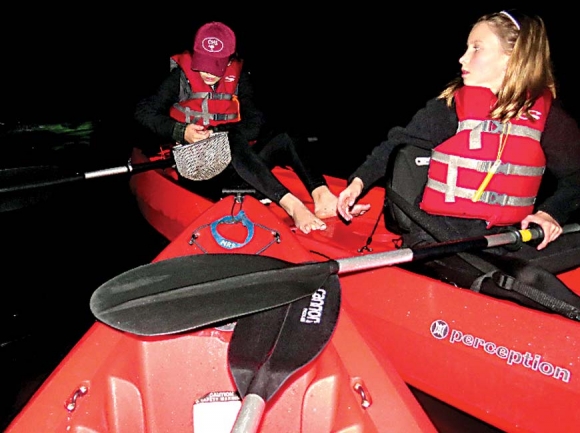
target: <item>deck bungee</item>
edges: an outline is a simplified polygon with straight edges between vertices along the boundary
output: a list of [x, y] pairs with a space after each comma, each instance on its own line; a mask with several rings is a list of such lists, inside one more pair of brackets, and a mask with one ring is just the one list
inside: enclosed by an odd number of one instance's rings
[[[243, 320], [259, 315], [240, 317], [236, 323], [246, 323], [246, 331], [240, 328], [235, 351], [233, 342], [236, 328], [231, 321], [171, 335], [144, 336], [118, 330], [100, 321], [95, 323], [47, 379], [9, 426], [6, 433], [38, 431], [101, 432], [231, 432], [242, 405], [240, 396], [254, 393], [264, 401], [263, 412], [244, 431], [276, 432], [283, 431], [326, 432], [382, 432], [387, 425], [390, 432], [436, 432], [435, 428], [407, 386], [386, 357], [374, 351], [355, 325], [350, 313], [340, 306], [340, 312], [330, 334], [321, 342], [298, 332], [294, 341], [281, 329], [273, 350], [267, 354], [251, 353], [261, 346], [256, 341], [262, 334], [247, 336], [256, 325]], [[172, 259], [209, 253], [256, 254], [294, 263], [322, 260], [320, 256], [305, 249], [285, 222], [254, 198], [246, 197], [240, 202], [234, 195], [225, 198], [200, 215], [156, 257], [152, 264], [160, 264]], [[304, 312], [304, 322], [320, 320], [320, 300], [313, 296]], [[152, 282], [128, 279], [111, 282], [120, 292]], [[254, 225], [252, 235], [248, 237], [248, 223], [224, 221], [224, 217], [238, 215], [241, 210]], [[306, 349], [306, 344], [314, 344], [314, 352], [304, 355], [288, 348]], [[248, 366], [247, 360], [264, 358], [270, 360], [262, 366]], [[265, 388], [243, 379], [248, 371], [261, 383], [266, 382]], [[183, 274], [199, 272], [204, 270], [184, 268]], [[220, 237], [229, 241], [226, 249], [219, 241]], [[181, 311], [182, 319], [187, 320], [189, 310]], [[266, 321], [258, 329], [277, 324]], [[279, 284], [274, 277], [270, 285]], [[268, 309], [266, 317], [276, 310]], [[265, 364], [278, 368], [269, 370]], [[278, 377], [282, 371], [287, 377]]]
[[[393, 265], [340, 276], [343, 308], [376, 355], [391, 360], [406, 383], [424, 392], [504, 431], [517, 432], [573, 431], [580, 421], [580, 413], [575, 409], [580, 402], [580, 353], [577, 349], [580, 342], [580, 324], [562, 316], [525, 307], [513, 302], [463, 289]], [[292, 220], [274, 204], [267, 207], [283, 225], [290, 227], [293, 235], [302, 247], [325, 259], [339, 259], [395, 250], [399, 236], [387, 231], [381, 215], [384, 193], [383, 188], [375, 187], [365, 197], [365, 201], [373, 205], [370, 212], [347, 225], [337, 218], [326, 219], [327, 230], [304, 234], [292, 228]], [[144, 217], [162, 234], [172, 241], [180, 236], [197, 241], [196, 234], [189, 225], [200, 215], [213, 214], [214, 221], [225, 215], [215, 211], [216, 205], [180, 187], [175, 181], [174, 171], [166, 169], [145, 172], [131, 178], [131, 186]], [[273, 173], [307, 205], [313, 204], [292, 170], [276, 168]], [[573, 292], [580, 293], [580, 268], [557, 275]], [[327, 177], [330, 189], [337, 194], [347, 184], [342, 179]], [[148, 162], [137, 150], [134, 154], [135, 162]], [[259, 214], [249, 216], [255, 221], [261, 221]], [[196, 251], [195, 241], [191, 248]]]

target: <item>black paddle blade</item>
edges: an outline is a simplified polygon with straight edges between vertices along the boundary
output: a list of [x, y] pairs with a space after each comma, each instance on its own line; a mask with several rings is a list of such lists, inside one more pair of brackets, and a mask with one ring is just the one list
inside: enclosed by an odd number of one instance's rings
[[[25, 207], [50, 199], [56, 191], [54, 189], [42, 188], [45, 184], [38, 180], [47, 181], [51, 183], [58, 183], [63, 175], [63, 169], [52, 166], [32, 166], [28, 167], [19, 167], [0, 169], [0, 212], [16, 210]], [[38, 189], [34, 191], [26, 189], [26, 185], [38, 185]]]
[[248, 254], [206, 254], [179, 257], [160, 261], [132, 269], [110, 280], [98, 288], [91, 297], [90, 308], [96, 318], [114, 328], [139, 335], [150, 336], [173, 334], [221, 323], [249, 314], [280, 306], [310, 295], [327, 280], [330, 275], [338, 272], [338, 263], [332, 260], [323, 262], [296, 264], [271, 257]]
[[288, 312], [291, 305], [287, 304], [282, 306], [245, 316], [238, 320], [228, 348], [228, 362], [230, 371], [233, 377], [238, 391], [241, 396], [245, 396], [251, 383], [259, 369], [268, 358], [278, 338]]
[[[331, 275], [325, 283], [309, 297], [302, 298], [279, 310], [286, 310], [284, 319], [274, 346], [263, 352], [252, 354], [245, 352], [257, 348], [252, 342], [261, 328], [273, 327], [277, 324], [268, 322], [274, 315], [279, 320], [282, 313], [265, 312], [241, 318], [236, 324], [229, 349], [229, 361], [230, 369], [238, 385], [239, 381], [242, 385], [238, 390], [243, 398], [249, 394], [257, 394], [266, 402], [271, 399], [280, 388], [293, 374], [316, 358], [323, 350], [331, 338], [338, 320], [341, 301], [341, 291], [338, 275]], [[250, 365], [248, 359], [264, 363], [257, 370], [248, 386], [247, 370], [238, 366]], [[235, 378], [240, 371], [244, 374]], [[237, 353], [243, 355], [236, 357]]]

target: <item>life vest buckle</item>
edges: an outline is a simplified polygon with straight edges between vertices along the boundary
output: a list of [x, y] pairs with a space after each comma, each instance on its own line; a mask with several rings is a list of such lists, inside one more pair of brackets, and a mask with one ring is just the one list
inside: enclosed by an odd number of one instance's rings
[[481, 195], [480, 201], [493, 205], [497, 205], [506, 206], [509, 200], [509, 196], [506, 194], [501, 194], [494, 191], [486, 191]]
[[481, 131], [484, 132], [490, 133], [499, 134], [503, 133], [504, 131], [505, 124], [501, 123], [500, 121], [494, 120], [484, 120], [482, 123], [482, 127]]

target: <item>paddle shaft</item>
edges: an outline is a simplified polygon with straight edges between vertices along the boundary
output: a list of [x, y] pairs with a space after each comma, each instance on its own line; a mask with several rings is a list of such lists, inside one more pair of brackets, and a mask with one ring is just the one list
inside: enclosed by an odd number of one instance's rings
[[[58, 179], [54, 179], [43, 181], [22, 183], [24, 184], [0, 188], [0, 193], [6, 193], [26, 191], [34, 189], [55, 186], [82, 181], [90, 179], [129, 173], [135, 174], [155, 169], [168, 167], [174, 164], [173, 158], [169, 158], [150, 162], [137, 164], [134, 165], [129, 162], [128, 164], [121, 166], [104, 169], [68, 176]], [[27, 170], [31, 167], [25, 167]]]
[[[517, 244], [521, 242], [527, 242], [543, 238], [543, 232], [539, 226], [523, 230], [513, 230], [508, 232], [469, 238], [439, 243], [413, 248], [404, 248], [397, 250], [346, 258], [337, 260], [339, 267], [338, 273], [340, 274], [386, 266], [390, 266], [419, 260], [432, 259], [447, 255], [476, 250], [482, 250], [488, 248]], [[562, 235], [580, 231], [580, 224], [575, 224], [564, 225]]]
[[283, 328], [291, 305], [287, 305], [241, 318], [236, 322], [237, 333], [235, 329], [228, 351], [228, 361], [229, 367], [239, 393], [243, 398], [243, 402], [233, 427], [230, 433], [252, 433], [257, 432], [265, 411], [266, 405], [265, 397], [256, 393], [247, 393], [250, 385], [262, 367], [272, 354], [274, 348]]
[[257, 432], [265, 411], [266, 403], [262, 397], [256, 394], [250, 394], [244, 398], [242, 407], [239, 412], [234, 425], [230, 433], [252, 433]]

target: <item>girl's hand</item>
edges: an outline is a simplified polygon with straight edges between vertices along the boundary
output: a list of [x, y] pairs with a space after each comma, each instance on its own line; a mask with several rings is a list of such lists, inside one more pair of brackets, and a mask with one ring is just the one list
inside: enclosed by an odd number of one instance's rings
[[360, 195], [363, 189], [363, 181], [359, 178], [355, 178], [339, 195], [337, 205], [337, 211], [346, 221], [350, 221], [353, 217], [361, 215], [370, 209], [370, 204], [355, 204], [356, 200]]
[[212, 131], [206, 129], [204, 126], [195, 124], [188, 124], [185, 129], [184, 138], [187, 143], [194, 143], [201, 140], [208, 138], [210, 136]]
[[542, 211], [528, 216], [521, 221], [521, 229], [527, 229], [530, 223], [536, 223], [542, 228], [544, 235], [542, 242], [537, 246], [537, 250], [541, 250], [560, 236], [563, 230], [556, 220], [555, 220], [548, 214]]

